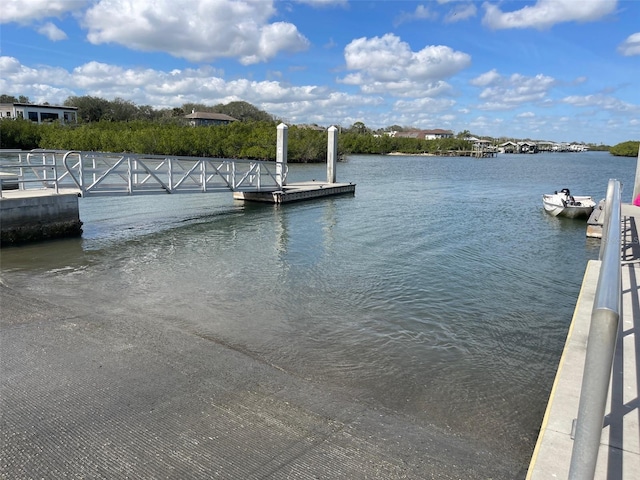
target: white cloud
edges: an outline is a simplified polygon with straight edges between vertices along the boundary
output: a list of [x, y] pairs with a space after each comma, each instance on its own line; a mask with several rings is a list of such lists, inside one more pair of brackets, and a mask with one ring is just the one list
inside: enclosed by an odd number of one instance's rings
[[406, 114], [419, 114], [426, 113], [431, 115], [438, 113], [450, 111], [455, 105], [455, 101], [451, 99], [419, 98], [420, 99], [404, 100], [399, 100], [394, 103], [394, 110]]
[[457, 73], [470, 65], [471, 60], [469, 55], [446, 46], [428, 46], [417, 52], [412, 51], [409, 45], [393, 34], [387, 34], [382, 37], [360, 38], [352, 41], [345, 49], [346, 68], [357, 72], [349, 74], [341, 81], [346, 84], [357, 85], [366, 93], [382, 93], [386, 91], [395, 95], [407, 95], [416, 96], [428, 94], [442, 94], [450, 88], [443, 80]]
[[577, 107], [594, 107], [600, 110], [614, 111], [619, 113], [636, 114], [640, 114], [640, 106], [634, 105], [620, 100], [616, 98], [600, 94], [579, 96], [578, 95], [568, 96], [562, 99], [562, 102]]
[[14, 22], [25, 25], [50, 17], [60, 17], [67, 13], [77, 11], [85, 7], [92, 0], [2, 0], [2, 13], [0, 16], [0, 22], [5, 23]]
[[448, 13], [444, 19], [445, 23], [453, 23], [466, 20], [473, 17], [477, 15], [477, 7], [472, 3], [470, 4], [465, 4], [457, 6]]
[[418, 5], [413, 12], [408, 12], [402, 11], [396, 18], [393, 23], [396, 28], [401, 24], [417, 20], [433, 20], [437, 18], [438, 14], [432, 11], [427, 7], [423, 5]]
[[640, 55], [640, 31], [629, 36], [618, 48], [619, 53], [625, 56], [631, 56]]
[[[156, 108], [171, 108], [188, 103], [201, 103], [212, 105], [239, 100], [246, 101], [275, 115], [297, 122], [340, 123], [355, 111], [380, 105], [384, 100], [378, 96], [353, 95], [346, 93], [333, 91], [326, 87], [315, 85], [292, 86], [278, 81], [255, 81], [244, 79], [227, 81], [221, 77], [221, 72], [209, 66], [190, 69], [165, 71], [152, 69], [129, 68], [97, 62], [90, 62], [79, 66], [70, 71], [60, 68], [43, 65], [33, 68], [21, 64], [15, 57], [0, 57], [0, 71], [4, 72], [0, 80], [0, 91], [10, 95], [26, 95], [33, 101], [60, 104], [70, 96], [90, 95], [111, 100], [117, 97], [124, 98], [138, 105], [150, 105]], [[45, 78], [48, 84], [42, 83]]]
[[283, 22], [269, 23], [269, 19], [276, 13], [272, 0], [251, 1], [239, 0], [202, 0], [196, 3], [189, 0], [157, 0], [153, 2], [134, 0], [101, 0], [86, 11], [82, 24], [88, 31], [87, 39], [93, 44], [116, 43], [139, 51], [160, 51], [195, 62], [207, 62], [223, 57], [237, 57], [245, 65], [269, 60], [281, 51], [297, 52], [307, 49], [310, 43], [293, 24]]
[[298, 3], [307, 4], [316, 7], [335, 6], [333, 5], [345, 6], [348, 4], [348, 0], [294, 0]]
[[[12, 57], [0, 56], [0, 70], [2, 74], [0, 78], [0, 91], [7, 94], [16, 96], [25, 95], [35, 102], [48, 102], [52, 104], [61, 104], [68, 96], [73, 95], [73, 90], [68, 84], [70, 78], [68, 72], [63, 69], [54, 67], [37, 68], [31, 68], [24, 66], [16, 59]], [[52, 83], [50, 79], [56, 79]]]
[[266, 102], [260, 105], [265, 110], [290, 122], [297, 123], [316, 123], [322, 125], [349, 125], [364, 118], [373, 121], [374, 117], [371, 113], [371, 109], [383, 104], [384, 100], [379, 97], [368, 97], [348, 94], [343, 92], [330, 92], [314, 99], [277, 103]]
[[470, 83], [475, 86], [484, 87], [479, 97], [484, 103], [476, 107], [484, 110], [503, 110], [512, 109], [525, 103], [535, 102], [538, 103], [545, 101], [548, 91], [557, 83], [554, 78], [540, 74], [533, 77], [529, 77], [519, 74], [514, 74], [509, 77], [502, 76], [495, 70], [491, 70], [473, 79]]
[[531, 28], [543, 29], [549, 28], [558, 23], [573, 21], [582, 22], [595, 21], [615, 11], [617, 0], [590, 0], [586, 1], [572, 0], [539, 0], [533, 5], [528, 5], [518, 10], [503, 13], [499, 6], [486, 2], [482, 5], [486, 11], [482, 23], [492, 29]]
[[67, 39], [66, 33], [57, 27], [57, 26], [50, 22], [47, 23], [38, 28], [38, 33], [44, 35], [52, 41], [58, 41]]
[[481, 75], [470, 81], [471, 84], [477, 86], [486, 86], [498, 81], [503, 77], [498, 73], [496, 69], [492, 69], [492, 70]]

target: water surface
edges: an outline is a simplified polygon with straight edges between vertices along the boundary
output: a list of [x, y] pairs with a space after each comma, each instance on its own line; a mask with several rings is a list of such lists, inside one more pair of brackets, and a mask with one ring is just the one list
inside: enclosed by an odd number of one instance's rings
[[[608, 178], [617, 178], [626, 184], [622, 201], [630, 202], [636, 159], [611, 157], [608, 153], [592, 152], [584, 154], [503, 155], [489, 159], [400, 156], [352, 156], [338, 166], [338, 180], [357, 183], [355, 196], [342, 196], [283, 206], [244, 204], [233, 200], [230, 194], [214, 194], [80, 199], [83, 238], [2, 249], [2, 281], [37, 295], [106, 311], [114, 307], [157, 319], [157, 323], [212, 337], [295, 374], [335, 388], [348, 389], [363, 402], [387, 407], [479, 442], [527, 465], [534, 445], [587, 261], [598, 256], [599, 241], [585, 238], [586, 222], [549, 217], [542, 211], [541, 194], [567, 187], [575, 194], [604, 198]], [[325, 165], [290, 165], [290, 181], [326, 178]]]

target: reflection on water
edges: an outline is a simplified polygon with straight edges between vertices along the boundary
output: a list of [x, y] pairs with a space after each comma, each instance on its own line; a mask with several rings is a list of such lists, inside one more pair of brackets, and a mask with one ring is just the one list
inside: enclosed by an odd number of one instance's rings
[[[393, 408], [423, 422], [446, 427], [456, 434], [479, 438], [488, 447], [526, 462], [531, 454], [587, 260], [598, 256], [599, 241], [585, 238], [585, 222], [547, 216], [542, 209], [541, 194], [565, 187], [602, 199], [609, 177], [633, 183], [634, 159], [618, 159], [594, 152], [584, 155], [499, 156], [493, 159], [356, 156], [339, 165], [338, 180], [357, 183], [356, 195], [281, 206], [243, 204], [218, 194], [80, 200], [85, 232], [83, 238], [2, 250], [2, 280], [28, 290], [107, 312], [115, 305], [132, 316], [144, 315], [173, 326], [223, 341], [281, 368], [334, 388], [347, 388], [362, 401]], [[324, 165], [291, 165], [291, 180], [324, 177]]]

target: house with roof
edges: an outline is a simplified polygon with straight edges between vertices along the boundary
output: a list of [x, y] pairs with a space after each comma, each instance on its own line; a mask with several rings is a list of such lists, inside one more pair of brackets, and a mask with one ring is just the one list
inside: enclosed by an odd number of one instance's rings
[[66, 106], [44, 105], [25, 103], [2, 103], [0, 106], [0, 117], [3, 119], [26, 119], [35, 122], [39, 124], [56, 121], [65, 124], [77, 124], [77, 107]]
[[238, 120], [228, 115], [219, 113], [201, 112], [192, 111], [192, 113], [185, 116], [191, 126], [225, 125], [234, 122]]
[[538, 153], [538, 148], [537, 143], [529, 141], [521, 141], [523, 142], [518, 142], [519, 149], [519, 153], [530, 153], [528, 154]]
[[511, 141], [507, 141], [499, 145], [498, 151], [501, 153], [519, 153], [519, 148], [517, 143]]
[[400, 132], [394, 132], [394, 137], [407, 138], [415, 138], [419, 139], [432, 140], [446, 138], [453, 138], [454, 134], [449, 130], [435, 129], [433, 130], [415, 130]]
[[429, 140], [448, 138], [453, 138], [454, 135], [452, 131], [448, 130], [438, 129], [431, 130], [423, 130], [422, 132], [424, 135], [424, 139]]

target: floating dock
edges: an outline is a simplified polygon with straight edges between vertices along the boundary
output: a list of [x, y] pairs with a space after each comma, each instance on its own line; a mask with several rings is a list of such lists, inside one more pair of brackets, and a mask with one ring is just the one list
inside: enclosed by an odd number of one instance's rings
[[586, 236], [592, 238], [602, 238], [603, 225], [604, 219], [604, 204], [605, 200], [604, 199], [600, 201], [591, 214], [587, 222]]
[[313, 199], [330, 196], [350, 194], [355, 194], [355, 184], [349, 183], [331, 183], [315, 181], [307, 181], [305, 182], [298, 182], [283, 186], [282, 190], [261, 192], [234, 192], [233, 198], [239, 200], [280, 204]]

